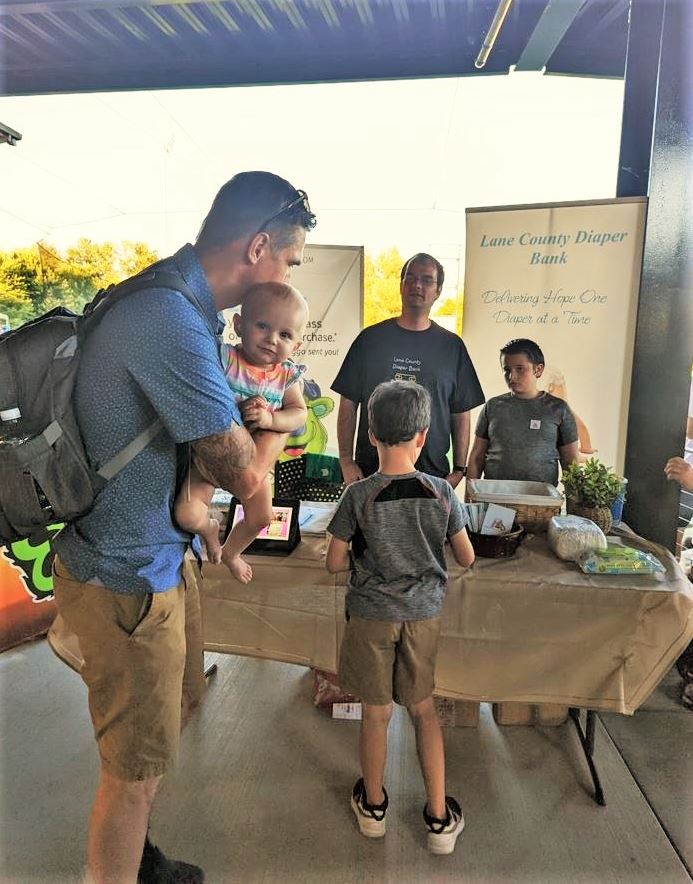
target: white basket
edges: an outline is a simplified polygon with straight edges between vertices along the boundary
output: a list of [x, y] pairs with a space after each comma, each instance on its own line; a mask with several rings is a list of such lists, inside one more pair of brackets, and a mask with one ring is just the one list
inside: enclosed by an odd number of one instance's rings
[[539, 506], [551, 506], [563, 502], [563, 497], [556, 487], [551, 484], [531, 481], [505, 480], [468, 479], [466, 485], [467, 492], [478, 501], [498, 503], [514, 503]]
[[545, 531], [551, 518], [561, 512], [564, 498], [555, 486], [546, 483], [515, 480], [502, 480], [468, 479], [466, 483], [466, 493], [469, 500], [475, 501], [508, 505], [516, 509], [516, 522], [529, 530]]

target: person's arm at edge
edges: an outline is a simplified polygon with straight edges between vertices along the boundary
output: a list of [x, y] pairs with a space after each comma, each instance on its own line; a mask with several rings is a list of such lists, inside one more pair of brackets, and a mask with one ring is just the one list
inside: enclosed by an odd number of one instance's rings
[[575, 418], [573, 413], [568, 404], [563, 402], [564, 412], [563, 419], [558, 429], [558, 441], [565, 443], [557, 446], [561, 468], [565, 469], [578, 459], [579, 453], [579, 435]]
[[225, 432], [195, 440], [192, 444], [195, 453], [196, 463], [205, 480], [242, 498], [250, 497], [256, 492], [283, 449], [288, 435], [271, 431], [260, 431], [252, 436], [243, 426], [233, 426]]
[[328, 541], [325, 564], [327, 571], [331, 574], [350, 570], [349, 543], [331, 535], [330, 534]]
[[683, 458], [677, 456], [669, 459], [664, 467], [664, 471], [667, 479], [678, 483], [684, 490], [693, 491], [693, 466], [685, 461]]
[[467, 479], [477, 479], [481, 478], [487, 449], [488, 449], [489, 440], [476, 435], [467, 464]]
[[340, 396], [337, 420], [337, 432], [339, 460], [345, 482], [349, 484], [360, 479], [364, 478], [362, 471], [354, 461], [353, 457], [355, 432], [356, 434], [358, 404], [344, 396]]
[[468, 567], [474, 562], [475, 556], [474, 550], [468, 535], [466, 528], [462, 528], [461, 530], [449, 538], [453, 554], [458, 564], [463, 567]]
[[558, 448], [560, 462], [563, 469], [565, 469], [578, 458], [579, 444], [577, 440], [573, 442], [562, 446]]
[[[471, 415], [470, 417], [470, 411], [451, 413], [451, 431], [452, 445], [453, 465], [464, 466], [467, 462], [467, 457], [469, 448]], [[453, 469], [446, 478], [453, 488], [457, 487], [464, 475], [461, 471]]]

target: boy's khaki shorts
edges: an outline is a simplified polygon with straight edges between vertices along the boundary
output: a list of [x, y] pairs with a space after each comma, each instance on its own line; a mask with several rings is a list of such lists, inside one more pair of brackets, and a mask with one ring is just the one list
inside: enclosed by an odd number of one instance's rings
[[347, 622], [339, 659], [338, 682], [341, 688], [352, 693], [368, 705], [387, 705], [393, 700], [403, 706], [412, 706], [432, 695], [438, 642], [440, 631], [440, 618], [412, 621], [380, 621], [351, 617]]
[[118, 593], [99, 585], [76, 581], [57, 557], [54, 562], [54, 593], [58, 609], [65, 624], [78, 638], [83, 663], [80, 673], [88, 689], [89, 707], [103, 769], [112, 776], [129, 781], [142, 780], [162, 775], [177, 759], [182, 707], [186, 712], [199, 702], [205, 690], [199, 593], [194, 567], [188, 559], [184, 561], [182, 583], [168, 591], [153, 593]]

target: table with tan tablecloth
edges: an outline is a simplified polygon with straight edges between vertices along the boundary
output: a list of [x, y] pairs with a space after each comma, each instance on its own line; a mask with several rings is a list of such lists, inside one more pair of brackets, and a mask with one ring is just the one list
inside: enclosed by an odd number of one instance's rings
[[[645, 700], [693, 636], [693, 588], [669, 552], [630, 535], [626, 542], [655, 552], [666, 568], [666, 574], [622, 577], [584, 575], [575, 564], [560, 561], [549, 549], [544, 535], [529, 536], [512, 559], [478, 559], [466, 572], [451, 562], [436, 676], [436, 694], [469, 700], [568, 705], [630, 714]], [[329, 575], [324, 568], [325, 537], [309, 534], [289, 557], [249, 556], [255, 574], [251, 585], [237, 583], [222, 566], [205, 565], [203, 588], [204, 635], [206, 650], [276, 659], [335, 672], [344, 619], [345, 575]]]

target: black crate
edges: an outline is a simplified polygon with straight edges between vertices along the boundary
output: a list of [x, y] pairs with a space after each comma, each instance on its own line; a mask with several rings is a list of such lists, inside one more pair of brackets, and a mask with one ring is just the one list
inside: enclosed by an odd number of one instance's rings
[[289, 460], [276, 463], [274, 479], [275, 483], [274, 496], [286, 499], [294, 499], [325, 502], [334, 502], [339, 499], [344, 488], [344, 484], [310, 477], [306, 479], [306, 460], [305, 455]]

